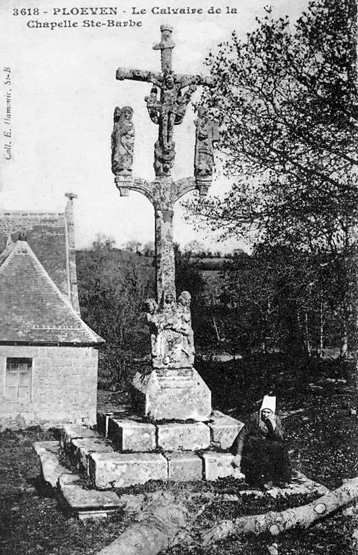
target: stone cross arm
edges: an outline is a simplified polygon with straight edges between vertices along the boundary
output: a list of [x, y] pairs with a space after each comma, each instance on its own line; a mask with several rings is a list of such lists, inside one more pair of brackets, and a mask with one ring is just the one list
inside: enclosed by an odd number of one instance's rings
[[116, 79], [119, 80], [126, 80], [124, 79], [138, 81], [150, 82], [156, 85], [160, 86], [163, 78], [161, 74], [148, 71], [140, 70], [134, 70], [122, 68], [118, 68], [116, 72]]
[[[157, 73], [148, 71], [120, 68], [118, 68], [116, 72], [116, 80], [130, 80], [146, 82], [150, 82], [160, 87], [162, 86], [164, 77], [162, 73]], [[209, 76], [195, 75], [175, 74], [175, 83], [180, 89], [191, 85], [200, 85], [213, 86], [214, 84], [213, 79]]]
[[209, 76], [203, 76], [200, 74], [194, 75], [176, 74], [175, 78], [176, 82], [177, 83], [181, 85], [181, 87], [185, 87], [193, 84], [196, 85], [201, 85], [211, 86], [215, 85], [213, 79]]
[[173, 209], [173, 206], [183, 195], [198, 188], [197, 187], [194, 177], [187, 177], [175, 182], [171, 179], [160, 181], [149, 182], [143, 179], [135, 178], [133, 180], [125, 182], [118, 181], [116, 184], [120, 192], [121, 196], [128, 196], [129, 189], [142, 194], [151, 202], [155, 209]]

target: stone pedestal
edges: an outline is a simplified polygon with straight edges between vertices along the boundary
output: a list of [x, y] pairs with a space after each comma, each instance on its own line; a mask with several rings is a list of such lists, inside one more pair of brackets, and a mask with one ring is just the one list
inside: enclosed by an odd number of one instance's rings
[[153, 421], [164, 420], [184, 420], [205, 421], [210, 418], [211, 410], [211, 393], [208, 387], [194, 368], [169, 369], [157, 369], [145, 376], [139, 373], [134, 376], [132, 397], [133, 407], [137, 414], [144, 416]]

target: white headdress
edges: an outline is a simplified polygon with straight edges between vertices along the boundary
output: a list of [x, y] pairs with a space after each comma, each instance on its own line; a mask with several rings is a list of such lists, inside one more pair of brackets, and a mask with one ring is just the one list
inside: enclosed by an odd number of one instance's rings
[[260, 410], [260, 412], [264, 409], [268, 409], [272, 411], [273, 414], [275, 414], [276, 408], [276, 397], [274, 396], [265, 395], [262, 402]]

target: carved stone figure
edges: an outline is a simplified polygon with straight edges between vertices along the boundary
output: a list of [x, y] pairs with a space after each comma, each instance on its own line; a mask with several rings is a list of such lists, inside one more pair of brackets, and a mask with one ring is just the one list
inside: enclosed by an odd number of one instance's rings
[[194, 360], [194, 349], [193, 334], [191, 326], [190, 305], [190, 299], [186, 295], [191, 295], [187, 292], [178, 298], [179, 306], [177, 306], [174, 296], [170, 293], [164, 293], [161, 308], [159, 310], [153, 298], [146, 301], [147, 319], [151, 334], [152, 362], [154, 368], [183, 368], [192, 367]]
[[157, 328], [156, 315], [158, 307], [157, 302], [152, 298], [148, 298], [145, 303], [145, 309], [147, 313], [147, 322], [149, 327], [151, 342], [151, 352], [153, 360], [157, 357], [156, 344], [157, 332]]
[[194, 171], [195, 178], [210, 179], [213, 173], [214, 161], [213, 148], [219, 137], [217, 123], [210, 118], [205, 108], [199, 106], [198, 111], [198, 118], [196, 122], [196, 139], [195, 148]]
[[190, 307], [191, 303], [191, 294], [187, 291], [183, 291], [178, 298], [178, 312], [181, 318], [182, 324], [183, 335], [183, 350], [188, 358], [189, 362], [190, 360], [193, 365], [194, 361], [195, 348], [194, 343], [194, 334], [192, 328]]
[[[175, 144], [173, 140], [173, 131], [174, 125], [179, 125], [183, 120], [187, 106], [193, 93], [197, 89], [194, 83], [187, 83], [177, 79], [172, 71], [166, 70], [161, 81], [155, 81], [155, 85], [152, 87], [150, 95], [145, 98], [149, 115], [153, 123], [158, 124], [159, 128], [158, 135], [158, 140], [155, 145], [155, 159], [154, 168], [157, 176], [166, 175], [170, 175], [170, 170], [174, 163], [175, 153]], [[185, 92], [181, 92], [183, 88], [186, 88]]]
[[132, 119], [133, 115], [133, 110], [129, 105], [122, 108], [116, 107], [114, 113], [114, 124], [111, 138], [112, 142], [112, 171], [115, 176], [131, 179], [132, 175], [133, 156], [134, 146], [134, 127]]
[[148, 112], [152, 122], [158, 125], [158, 139], [155, 145], [155, 159], [154, 168], [157, 177], [163, 177], [170, 176], [170, 171], [174, 164], [175, 154], [175, 144], [173, 140], [173, 126], [181, 123], [185, 114], [187, 106], [193, 93], [199, 85], [213, 86], [213, 81], [211, 77], [204, 77], [196, 75], [175, 74], [172, 69], [172, 52], [175, 44], [172, 38], [172, 27], [167, 25], [161, 25], [161, 41], [152, 47], [161, 52], [161, 67], [162, 73], [157, 73], [135, 69], [129, 69], [117, 68], [116, 78], [120, 80], [127, 79], [152, 83], [152, 88], [149, 96], [145, 97]]
[[177, 310], [177, 307], [174, 295], [170, 292], [164, 292], [163, 295], [161, 309], [162, 313], [172, 315], [176, 314]]

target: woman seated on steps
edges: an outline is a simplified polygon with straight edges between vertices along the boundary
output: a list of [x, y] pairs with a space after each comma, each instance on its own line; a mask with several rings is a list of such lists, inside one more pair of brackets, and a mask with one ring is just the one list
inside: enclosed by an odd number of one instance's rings
[[232, 464], [245, 474], [246, 482], [251, 485], [268, 488], [273, 485], [284, 487], [291, 481], [292, 469], [288, 451], [284, 439], [284, 432], [280, 419], [276, 414], [276, 397], [270, 396], [265, 396], [259, 411], [251, 415], [248, 421], [238, 434], [232, 446], [234, 457]]

